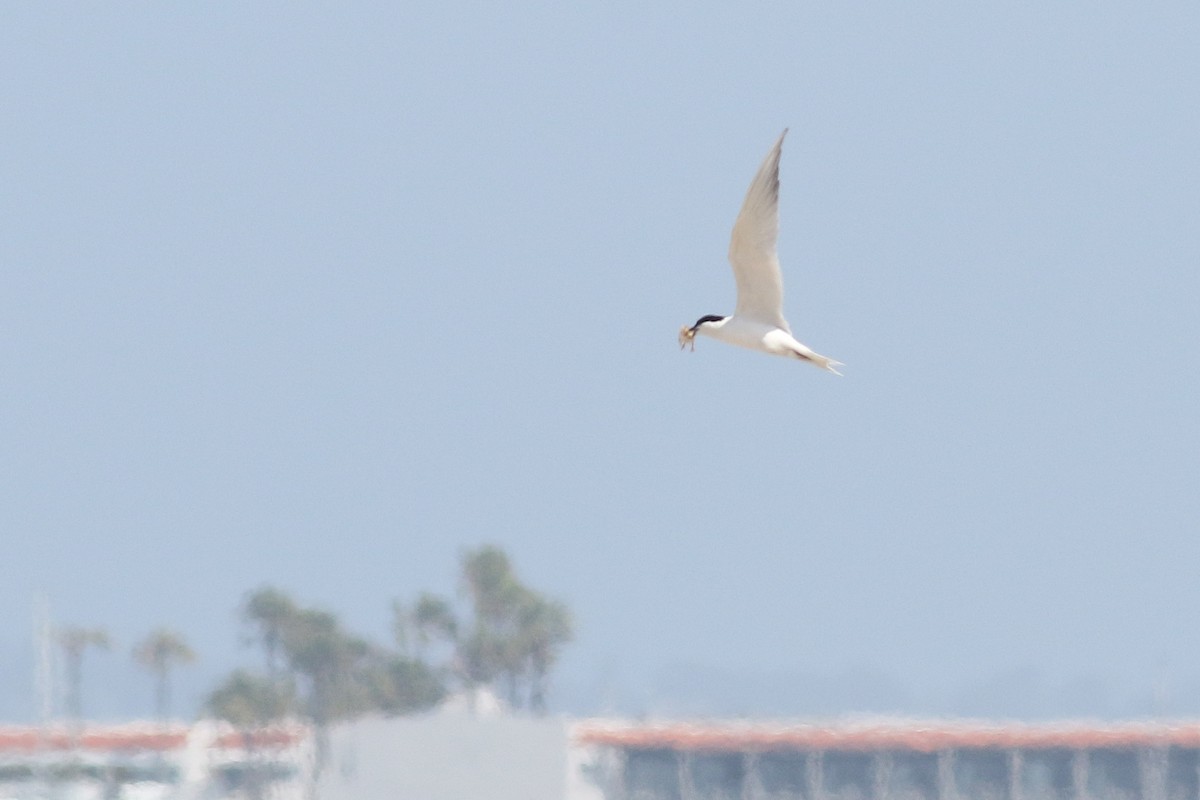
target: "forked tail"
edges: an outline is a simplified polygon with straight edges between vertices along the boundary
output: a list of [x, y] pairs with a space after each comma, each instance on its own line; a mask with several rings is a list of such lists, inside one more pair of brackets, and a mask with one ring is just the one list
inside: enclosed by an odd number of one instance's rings
[[808, 361], [819, 367], [831, 372], [837, 375], [842, 376], [837, 367], [844, 366], [843, 363], [811, 351], [804, 353], [796, 352], [796, 356], [801, 359]]

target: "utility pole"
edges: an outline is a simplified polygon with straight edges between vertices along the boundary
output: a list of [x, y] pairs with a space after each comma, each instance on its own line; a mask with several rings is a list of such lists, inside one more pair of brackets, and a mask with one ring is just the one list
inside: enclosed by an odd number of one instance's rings
[[48, 599], [44, 593], [39, 592], [35, 597], [33, 616], [33, 630], [35, 666], [34, 681], [35, 697], [38, 705], [37, 712], [38, 723], [42, 729], [47, 729], [53, 719], [55, 699], [53, 632]]

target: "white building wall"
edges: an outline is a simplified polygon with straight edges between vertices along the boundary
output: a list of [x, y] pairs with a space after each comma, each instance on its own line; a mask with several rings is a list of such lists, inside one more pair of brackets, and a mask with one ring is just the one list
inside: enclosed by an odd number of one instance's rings
[[563, 800], [567, 799], [568, 749], [568, 722], [560, 719], [533, 719], [502, 716], [474, 717], [467, 714], [443, 713], [413, 717], [365, 720], [334, 728], [331, 734], [329, 760], [319, 780], [318, 797], [323, 800]]

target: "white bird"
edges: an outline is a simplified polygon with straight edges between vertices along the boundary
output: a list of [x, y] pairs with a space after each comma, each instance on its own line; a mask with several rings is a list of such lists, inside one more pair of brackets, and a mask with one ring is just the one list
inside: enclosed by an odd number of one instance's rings
[[803, 360], [840, 375], [836, 368], [842, 363], [817, 353], [795, 339], [782, 313], [782, 278], [777, 252], [778, 229], [779, 166], [783, 140], [787, 133], [785, 129], [768, 154], [751, 183], [733, 229], [728, 257], [731, 263], [737, 288], [737, 302], [733, 316], [705, 315], [692, 326], [683, 325], [678, 336], [681, 349], [689, 344], [695, 347], [695, 337], [698, 333], [732, 344], [772, 354]]

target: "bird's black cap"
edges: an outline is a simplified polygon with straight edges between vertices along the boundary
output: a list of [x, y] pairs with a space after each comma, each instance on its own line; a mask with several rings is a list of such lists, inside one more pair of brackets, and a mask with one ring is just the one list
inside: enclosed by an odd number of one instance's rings
[[690, 328], [694, 332], [702, 324], [706, 322], [718, 322], [726, 319], [726, 316], [718, 315], [704, 315]]

